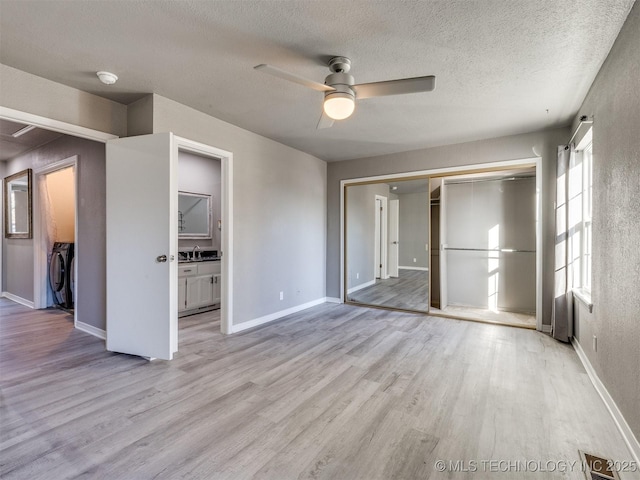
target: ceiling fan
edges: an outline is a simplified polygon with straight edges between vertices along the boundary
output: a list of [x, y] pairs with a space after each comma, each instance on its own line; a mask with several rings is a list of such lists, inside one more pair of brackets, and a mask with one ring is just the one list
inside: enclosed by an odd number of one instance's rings
[[253, 69], [287, 80], [291, 81], [324, 93], [323, 112], [316, 128], [320, 129], [332, 127], [334, 121], [348, 118], [354, 112], [356, 99], [360, 100], [373, 97], [433, 91], [435, 87], [435, 76], [426, 76], [368, 83], [360, 84], [355, 84], [354, 78], [349, 72], [351, 68], [351, 62], [349, 58], [341, 56], [337, 56], [330, 59], [328, 63], [329, 70], [333, 72], [325, 78], [324, 84], [319, 83], [266, 64], [257, 65]]

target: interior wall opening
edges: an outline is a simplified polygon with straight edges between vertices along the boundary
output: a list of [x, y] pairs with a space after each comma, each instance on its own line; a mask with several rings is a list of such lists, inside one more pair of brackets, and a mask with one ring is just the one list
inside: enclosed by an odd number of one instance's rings
[[178, 314], [179, 324], [201, 324], [210, 322], [219, 323], [222, 298], [221, 241], [222, 227], [222, 183], [221, 160], [215, 157], [211, 157], [179, 149], [178, 154]]

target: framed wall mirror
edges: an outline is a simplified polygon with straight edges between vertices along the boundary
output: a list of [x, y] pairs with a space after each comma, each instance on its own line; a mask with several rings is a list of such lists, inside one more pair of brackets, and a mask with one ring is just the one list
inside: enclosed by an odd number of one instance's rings
[[182, 239], [212, 239], [212, 228], [211, 224], [212, 214], [212, 199], [211, 195], [186, 192], [180, 191], [178, 201], [178, 237]]
[[4, 214], [5, 238], [15, 238], [28, 239], [32, 238], [32, 169], [27, 169], [7, 177], [4, 180], [4, 200], [5, 210]]

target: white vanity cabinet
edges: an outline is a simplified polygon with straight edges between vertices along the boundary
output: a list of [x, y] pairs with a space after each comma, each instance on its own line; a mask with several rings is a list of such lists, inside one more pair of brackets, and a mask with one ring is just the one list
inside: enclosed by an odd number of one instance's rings
[[184, 315], [210, 309], [220, 303], [220, 289], [221, 273], [219, 260], [214, 262], [191, 263], [178, 266], [178, 301], [179, 305], [178, 310], [179, 314]]

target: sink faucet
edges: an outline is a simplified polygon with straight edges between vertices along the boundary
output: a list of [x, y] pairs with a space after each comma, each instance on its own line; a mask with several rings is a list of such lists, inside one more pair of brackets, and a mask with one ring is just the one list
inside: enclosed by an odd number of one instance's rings
[[[200, 251], [201, 251], [200, 247], [197, 245], [196, 244], [193, 248], [192, 253], [192, 260], [194, 260], [194, 261], [201, 257]], [[197, 253], [197, 258], [196, 256]]]

